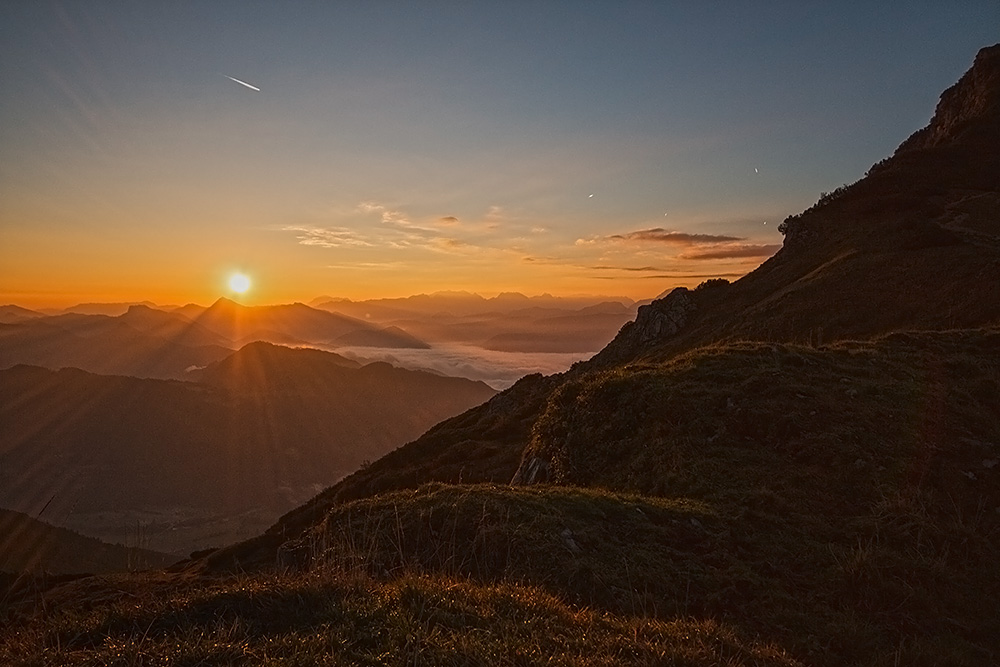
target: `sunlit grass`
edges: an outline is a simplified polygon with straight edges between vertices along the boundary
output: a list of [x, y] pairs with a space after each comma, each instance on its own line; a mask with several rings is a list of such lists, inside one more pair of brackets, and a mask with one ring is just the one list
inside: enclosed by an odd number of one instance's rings
[[318, 572], [307, 575], [259, 575], [234, 577], [193, 588], [183, 582], [160, 579], [118, 578], [84, 581], [62, 590], [50, 611], [30, 613], [8, 622], [0, 635], [0, 663], [11, 665], [211, 664], [298, 665], [413, 664], [458, 665], [549, 664], [558, 665], [676, 664], [691, 665], [798, 665], [777, 647], [746, 639], [726, 625], [711, 620], [690, 618], [666, 621], [609, 614], [570, 605], [538, 588], [515, 584], [477, 585], [458, 578], [408, 575], [382, 582], [357, 574]]

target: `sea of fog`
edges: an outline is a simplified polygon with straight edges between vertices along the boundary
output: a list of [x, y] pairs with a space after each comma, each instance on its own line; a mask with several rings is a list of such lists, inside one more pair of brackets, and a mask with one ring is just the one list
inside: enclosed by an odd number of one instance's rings
[[546, 353], [493, 351], [470, 345], [444, 343], [435, 345], [429, 349], [410, 349], [363, 347], [348, 347], [326, 348], [341, 355], [362, 362], [384, 361], [398, 367], [417, 370], [426, 370], [445, 375], [463, 377], [484, 382], [497, 390], [506, 389], [523, 376], [534, 373], [550, 374], [565, 371], [575, 362], [592, 357], [594, 353]]

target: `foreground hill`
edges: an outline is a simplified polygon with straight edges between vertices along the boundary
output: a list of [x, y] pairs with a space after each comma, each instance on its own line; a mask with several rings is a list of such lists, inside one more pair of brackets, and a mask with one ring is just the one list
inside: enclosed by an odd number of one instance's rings
[[[0, 509], [0, 572], [12, 573], [29, 572], [43, 572], [51, 574], [68, 574], [120, 572], [166, 566], [178, 559], [169, 555], [134, 546], [128, 547], [118, 544], [111, 544], [64, 529], [55, 527], [21, 513]], [[141, 540], [141, 535], [133, 535], [133, 540], [138, 544]]]
[[[495, 392], [482, 383], [374, 364], [364, 367], [337, 355], [314, 350], [294, 350], [257, 342], [202, 371], [198, 383], [94, 375], [70, 368], [57, 372], [23, 365], [0, 372], [0, 452], [3, 461], [0, 506], [36, 512], [54, 495], [46, 517], [84, 532], [113, 539], [138, 520], [149, 524], [150, 539], [162, 549], [187, 551], [200, 546], [223, 543], [248, 534], [358, 466], [419, 435], [432, 424], [488, 399]], [[234, 520], [249, 512], [245, 526]], [[214, 528], [206, 533], [209, 517]]]
[[252, 651], [266, 660], [313, 660], [342, 650], [346, 662], [402, 658], [416, 662], [523, 663], [982, 665], [1000, 660], [1000, 571], [1000, 280], [1000, 207], [1000, 45], [981, 50], [971, 71], [943, 96], [932, 122], [864, 178], [785, 222], [786, 241], [780, 253], [734, 285], [714, 280], [695, 290], [676, 290], [645, 308], [599, 355], [559, 376], [529, 378], [335, 484], [254, 539], [195, 557], [159, 578], [129, 581], [149, 616], [104, 602], [93, 612], [89, 600], [120, 583], [107, 580], [56, 589], [45, 600], [70, 604], [75, 611], [54, 621], [23, 616], [0, 643], [10, 655], [83, 655], [100, 662], [124, 645], [138, 656], [142, 624], [158, 623], [150, 656], [221, 661]]
[[[750, 342], [697, 350], [670, 361], [581, 375], [545, 399], [523, 460], [520, 484], [420, 484], [398, 475], [413, 444], [396, 451], [284, 517], [261, 537], [205, 555], [153, 578], [86, 582], [59, 588], [46, 599], [71, 609], [57, 624], [39, 620], [0, 640], [11, 657], [65, 640], [63, 651], [83, 651], [98, 662], [123, 643], [133, 655], [224, 661], [249, 649], [261, 656], [318, 660], [331, 652], [349, 662], [404, 655], [438, 663], [457, 649], [472, 662], [572, 660], [605, 664], [675, 662], [682, 664], [992, 664], [1000, 651], [995, 599], [1000, 593], [1000, 437], [1000, 331], [994, 330], [893, 335], [881, 340], [816, 347]], [[123, 587], [140, 608], [93, 601]], [[466, 468], [464, 481], [517, 471], [517, 461], [489, 471]], [[441, 424], [427, 436], [469, 428], [467, 415]], [[157, 619], [152, 642], [137, 644], [142, 627]], [[384, 479], [401, 489], [372, 494]], [[241, 631], [219, 632], [220, 617]], [[538, 485], [545, 469], [552, 484]]]

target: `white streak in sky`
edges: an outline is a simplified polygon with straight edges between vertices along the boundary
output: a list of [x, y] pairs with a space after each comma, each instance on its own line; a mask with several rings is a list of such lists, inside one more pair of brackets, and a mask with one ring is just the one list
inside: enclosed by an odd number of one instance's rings
[[248, 83], [227, 75], [222, 75], [235, 82], [253, 90], [260, 92], [261, 89]]

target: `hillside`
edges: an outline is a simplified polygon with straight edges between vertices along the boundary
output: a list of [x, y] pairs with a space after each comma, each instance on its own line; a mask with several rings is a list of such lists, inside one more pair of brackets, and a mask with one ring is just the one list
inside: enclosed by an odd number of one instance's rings
[[[324, 646], [304, 637], [305, 628], [321, 628], [360, 661], [368, 651], [417, 652], [403, 637], [418, 638], [424, 658], [458, 642], [486, 663], [486, 649], [471, 628], [486, 628], [494, 655], [581, 656], [592, 649], [603, 664], [652, 660], [658, 655], [693, 664], [990, 664], [997, 654], [1000, 625], [993, 609], [1000, 583], [995, 564], [1000, 549], [1000, 329], [892, 335], [878, 340], [819, 347], [747, 342], [696, 350], [669, 361], [583, 375], [553, 391], [536, 414], [517, 485], [469, 483], [518, 470], [517, 460], [485, 469], [468, 466], [460, 484], [425, 483], [400, 474], [421, 455], [409, 444], [284, 517], [261, 537], [205, 555], [152, 579], [64, 586], [52, 594], [81, 608], [76, 624], [128, 643], [137, 611], [84, 612], [80, 605], [107, 587], [126, 587], [161, 624], [157, 640], [143, 650], [163, 655], [217, 656], [251, 645], [264, 656], [321, 655]], [[216, 648], [175, 640], [201, 636], [220, 615], [255, 629], [215, 638]], [[469, 414], [441, 424], [418, 442], [475, 435]], [[98, 657], [110, 646], [102, 640], [86, 651]], [[530, 624], [517, 633], [507, 625], [514, 617]], [[572, 625], [553, 624], [552, 618], [575, 619]], [[122, 613], [122, 624], [103, 620]]]
[[[679, 288], [640, 310], [635, 322], [625, 325], [615, 339], [590, 361], [577, 364], [567, 373], [550, 377], [528, 376], [484, 405], [436, 426], [420, 439], [344, 480], [310, 503], [332, 502], [435, 481], [508, 481], [517, 469], [510, 465], [532, 441], [532, 431], [552, 400], [593, 373], [612, 372], [630, 374], [634, 362], [663, 362], [700, 347], [750, 340], [819, 345], [846, 338], [870, 338], [901, 330], [937, 330], [1000, 326], [1000, 280], [990, 280], [1000, 263], [1000, 208], [971, 210], [961, 218], [966, 227], [975, 226], [996, 243], [970, 238], [948, 237], [948, 242], [927, 244], [926, 229], [939, 225], [889, 205], [899, 200], [901, 183], [910, 179], [911, 201], [956, 199], [1000, 197], [1000, 144], [958, 143], [900, 150], [872, 172], [893, 174], [892, 178], [872, 175], [785, 223], [792, 230], [781, 252], [735, 283], [711, 280], [694, 290]], [[943, 114], [965, 129], [959, 137], [987, 135], [1000, 125], [1000, 111], [993, 107], [951, 108], [952, 95], [946, 93], [929, 127], [937, 127]], [[991, 72], [1000, 71], [1000, 45], [983, 49], [956, 89], [981, 87], [973, 98], [997, 99], [984, 87], [999, 80]], [[953, 149], [966, 156], [954, 173], [924, 171], [941, 156], [936, 151]], [[868, 211], [866, 218], [848, 218], [841, 213], [848, 205]], [[619, 428], [615, 413], [605, 414], [609, 428]], [[901, 237], [887, 245], [886, 234]], [[830, 255], [843, 257], [831, 264]]]
[[[677, 289], [646, 306], [599, 355], [558, 376], [532, 376], [357, 471], [290, 512], [256, 538], [198, 555], [153, 578], [70, 583], [41, 598], [74, 610], [56, 621], [24, 615], [0, 641], [0, 657], [43, 653], [105, 660], [123, 645], [129, 657], [225, 661], [254, 652], [258, 660], [386, 661], [469, 664], [659, 664], [980, 665], [1000, 662], [1000, 570], [1000, 267], [1000, 49], [982, 49], [969, 73], [943, 95], [931, 122], [858, 182], [821, 198], [816, 206], [785, 221], [781, 252], [735, 284], [712, 280], [695, 290]], [[136, 612], [102, 599], [103, 592], [123, 585], [142, 603]], [[157, 625], [148, 647], [140, 627]]]
[[[137, 547], [111, 544], [64, 529], [55, 527], [21, 513], [0, 508], [0, 572], [12, 573], [29, 572], [55, 574], [70, 574], [120, 572], [163, 567], [175, 561], [176, 557]], [[133, 539], [137, 544], [141, 542], [141, 535], [132, 535]]]
[[679, 289], [639, 311], [638, 319], [596, 358], [595, 365], [617, 363], [652, 354], [669, 355], [700, 345], [744, 339], [801, 342], [863, 338], [905, 329], [932, 330], [975, 327], [1000, 323], [1000, 181], [1000, 104], [997, 93], [1000, 68], [1000, 45], [982, 49], [969, 72], [943, 95], [931, 123], [903, 143], [892, 156], [874, 166], [863, 179], [823, 196], [815, 206], [784, 221], [785, 242], [780, 252], [734, 284], [696, 291]]
[[258, 342], [201, 371], [199, 383], [95, 375], [68, 368], [57, 372], [23, 365], [0, 372], [1, 507], [37, 512], [56, 492], [46, 516], [56, 523], [108, 539], [121, 539], [120, 531], [140, 520], [149, 526], [150, 538], [157, 548], [183, 552], [244, 537], [268, 525], [277, 516], [359, 466], [412, 439], [442, 418], [459, 413], [493, 395], [493, 390], [481, 383], [395, 368], [383, 363], [364, 367], [337, 355], [316, 350], [295, 350]]

